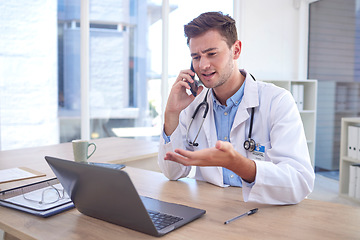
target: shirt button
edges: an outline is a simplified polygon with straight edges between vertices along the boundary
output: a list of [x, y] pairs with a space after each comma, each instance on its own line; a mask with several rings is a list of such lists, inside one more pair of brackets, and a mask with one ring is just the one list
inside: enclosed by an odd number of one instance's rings
[[229, 114], [226, 112], [223, 114], [226, 116]]
[[233, 174], [229, 176], [232, 178], [235, 176]]
[[225, 135], [224, 140], [227, 140], [227, 137]]

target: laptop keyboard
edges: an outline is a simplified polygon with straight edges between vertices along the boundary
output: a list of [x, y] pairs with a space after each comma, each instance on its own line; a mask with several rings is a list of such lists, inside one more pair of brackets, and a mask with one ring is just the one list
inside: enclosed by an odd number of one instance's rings
[[183, 219], [183, 218], [170, 215], [162, 213], [152, 211], [148, 210], [148, 212], [157, 230], [160, 230]]

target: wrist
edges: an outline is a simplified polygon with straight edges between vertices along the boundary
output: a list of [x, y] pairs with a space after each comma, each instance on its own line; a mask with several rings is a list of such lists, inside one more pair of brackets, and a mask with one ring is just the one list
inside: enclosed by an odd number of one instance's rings
[[169, 136], [174, 132], [177, 127], [179, 123], [179, 114], [170, 114], [165, 112], [164, 123], [164, 133], [168, 136]]
[[250, 183], [255, 181], [256, 173], [256, 164], [254, 160], [249, 159], [237, 152], [235, 152], [234, 156], [230, 158], [229, 159], [225, 167], [230, 170], [234, 172], [244, 180]]

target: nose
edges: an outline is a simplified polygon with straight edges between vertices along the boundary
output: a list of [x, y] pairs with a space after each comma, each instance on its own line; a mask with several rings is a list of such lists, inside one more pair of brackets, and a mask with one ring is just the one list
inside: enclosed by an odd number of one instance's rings
[[200, 61], [199, 62], [199, 69], [201, 70], [205, 70], [209, 68], [210, 67], [210, 63], [209, 59], [208, 59], [205, 57], [201, 57]]

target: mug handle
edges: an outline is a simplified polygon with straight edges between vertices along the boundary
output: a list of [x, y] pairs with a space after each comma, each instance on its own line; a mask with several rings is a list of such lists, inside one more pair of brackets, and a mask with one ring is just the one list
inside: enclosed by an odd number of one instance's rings
[[93, 145], [94, 147], [94, 148], [91, 154], [87, 156], [87, 159], [91, 157], [94, 153], [96, 149], [96, 145], [93, 143], [89, 143], [88, 146], [89, 149], [89, 146]]

